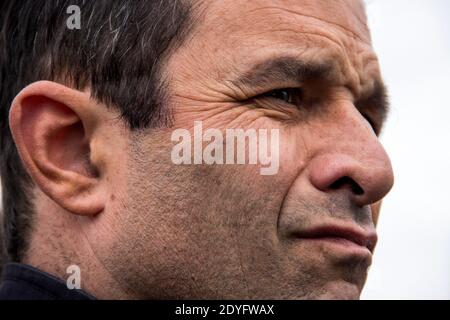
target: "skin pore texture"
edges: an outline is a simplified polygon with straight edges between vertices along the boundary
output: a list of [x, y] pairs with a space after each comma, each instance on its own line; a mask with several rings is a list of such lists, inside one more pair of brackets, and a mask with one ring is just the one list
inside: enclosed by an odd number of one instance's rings
[[[361, 293], [371, 261], [380, 202], [393, 186], [393, 175], [390, 161], [378, 138], [386, 110], [382, 81], [377, 58], [372, 48], [363, 5], [361, 1], [287, 0], [222, 0], [195, 2], [194, 9], [199, 21], [183, 45], [171, 54], [165, 65], [164, 76], [169, 85], [168, 104], [173, 115], [173, 127], [130, 131], [115, 112], [91, 99], [88, 90], [81, 92], [53, 82], [38, 82], [24, 89], [14, 101], [9, 122], [24, 164], [38, 187], [34, 190], [36, 211], [29, 251], [24, 262], [65, 279], [67, 267], [75, 263], [81, 267], [82, 288], [99, 298], [216, 299], [357, 299]], [[194, 121], [202, 121], [204, 129], [280, 129], [280, 165], [278, 175], [261, 176], [259, 165], [176, 165], [171, 162], [172, 130], [179, 128], [193, 131]], [[370, 250], [342, 248], [330, 242], [307, 239], [308, 231], [323, 225], [344, 226], [371, 236]], [[290, 87], [293, 97], [287, 101], [268, 93]]]

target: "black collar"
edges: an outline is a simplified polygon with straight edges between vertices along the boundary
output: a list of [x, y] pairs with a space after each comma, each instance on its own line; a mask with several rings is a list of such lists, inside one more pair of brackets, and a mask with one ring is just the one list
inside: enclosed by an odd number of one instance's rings
[[51, 275], [30, 266], [22, 264], [12, 263], [4, 266], [0, 288], [0, 300], [93, 300], [95, 298], [82, 290], [73, 289], [69, 290], [65, 282]]

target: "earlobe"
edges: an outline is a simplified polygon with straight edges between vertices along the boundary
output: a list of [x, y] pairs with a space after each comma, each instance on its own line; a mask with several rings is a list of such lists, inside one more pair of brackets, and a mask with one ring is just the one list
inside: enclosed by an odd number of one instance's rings
[[11, 106], [10, 117], [10, 126], [18, 150], [25, 167], [39, 188], [50, 198], [64, 209], [74, 214], [81, 215], [95, 215], [102, 211], [105, 205], [104, 201], [105, 197], [99, 170], [91, 162], [90, 140], [95, 131], [94, 122], [89, 111], [90, 101], [88, 94], [51, 82], [44, 81], [32, 84], [23, 90], [16, 98]]

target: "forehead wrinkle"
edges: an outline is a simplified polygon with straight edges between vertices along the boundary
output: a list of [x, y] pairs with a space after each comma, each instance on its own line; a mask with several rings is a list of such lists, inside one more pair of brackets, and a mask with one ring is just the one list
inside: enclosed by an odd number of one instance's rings
[[[367, 67], [371, 61], [378, 61], [377, 57], [371, 57], [360, 66], [354, 63], [358, 60], [351, 57], [356, 53], [346, 44], [321, 31], [312, 32], [300, 31], [294, 33], [297, 35], [301, 34], [310, 37], [316, 37], [333, 44], [334, 46], [323, 47], [317, 43], [313, 47], [309, 42], [309, 46], [304, 48], [301, 53], [302, 55], [307, 56], [312, 52], [319, 50], [321, 51], [314, 53], [315, 58], [303, 59], [305, 58], [299, 60], [310, 60], [314, 65], [322, 64], [320, 65], [328, 64], [330, 73], [328, 78], [331, 78], [331, 74], [334, 75], [334, 82], [339, 82], [346, 83], [356, 94], [361, 86], [364, 75], [359, 72], [364, 72], [363, 69]], [[291, 30], [286, 30], [269, 30], [265, 33], [282, 32], [294, 32]], [[370, 45], [362, 44], [365, 46], [371, 48]], [[321, 61], [317, 61], [319, 56]], [[263, 34], [262, 32], [257, 35]]]
[[[264, 10], [276, 10], [296, 15], [296, 16], [314, 20], [319, 21], [328, 25], [336, 27], [342, 31], [355, 40], [359, 41], [367, 45], [371, 45], [370, 35], [369, 30], [366, 23], [363, 23], [359, 17], [357, 18], [361, 25], [367, 33], [367, 39], [365, 39], [354, 31], [347, 27], [346, 27], [339, 23], [335, 22], [310, 14], [302, 13], [291, 9], [274, 6], [264, 6], [266, 7], [261, 7], [253, 9], [248, 11], [248, 13], [253, 13]], [[354, 10], [349, 10], [352, 12]]]
[[354, 3], [359, 3], [360, 7], [359, 5], [360, 10], [363, 14], [363, 18], [362, 18], [352, 10], [351, 9], [349, 6], [349, 1], [346, 1], [344, 2], [349, 10], [353, 13], [354, 17], [358, 20], [363, 27], [369, 34], [370, 37], [370, 31], [368, 26], [367, 23], [366, 6], [365, 1], [355, 0]]
[[[356, 98], [368, 83], [372, 82], [373, 77], [365, 71], [366, 61], [359, 63], [360, 52], [355, 52], [354, 48], [360, 48], [359, 51], [369, 49], [373, 53], [371, 45], [355, 40], [356, 34], [351, 36], [346, 39], [333, 34], [333, 29], [344, 35], [348, 34], [324, 24], [320, 28], [314, 27], [315, 31], [306, 31], [314, 25], [305, 21], [299, 25], [305, 25], [306, 29], [301, 30], [278, 30], [285, 32], [290, 31], [294, 34], [305, 34], [305, 42], [300, 42], [294, 47], [295, 43], [293, 38], [286, 39], [277, 35], [270, 37], [263, 37], [259, 39], [249, 38], [246, 45], [242, 45], [242, 36], [252, 36], [248, 32], [252, 30], [252, 23], [246, 28], [235, 29], [228, 27], [227, 37], [222, 39], [224, 28], [229, 24], [236, 24], [236, 18], [243, 19], [248, 23], [252, 18], [242, 13], [253, 12], [267, 7], [250, 9], [250, 4], [257, 2], [244, 3], [243, 11], [238, 17], [232, 10], [225, 15], [217, 15], [217, 8], [223, 10], [223, 2], [202, 2], [200, 8], [205, 20], [199, 26], [203, 32], [208, 31], [208, 42], [211, 50], [205, 50], [204, 46], [196, 45], [194, 50], [198, 50], [199, 66], [195, 72], [209, 81], [213, 76], [219, 85], [230, 84], [229, 88], [236, 90], [247, 89], [230, 85], [242, 84], [238, 78], [245, 70], [249, 64], [254, 64], [255, 59], [262, 61], [260, 56], [253, 56], [251, 49], [258, 50], [258, 55], [262, 52], [269, 52], [266, 56], [278, 56], [287, 53], [294, 57], [298, 55], [316, 63], [320, 63], [324, 60], [332, 60], [337, 70], [332, 73], [338, 78], [339, 84], [346, 85], [350, 88]], [[219, 64], [220, 74], [216, 77], [203, 62], [208, 52], [212, 58], [209, 60], [214, 61], [215, 55], [219, 55]], [[283, 19], [280, 14], [279, 22], [296, 26], [292, 19]], [[235, 38], [241, 43], [229, 43], [223, 51], [224, 42]], [[287, 73], [272, 74], [272, 79], [278, 80]], [[221, 33], [217, 33], [211, 27], [211, 23], [220, 28]], [[311, 37], [319, 37], [323, 39], [317, 42]], [[359, 12], [357, 8], [351, 11], [354, 15]], [[265, 30], [270, 34], [277, 30]], [[227, 66], [223, 61], [233, 64]], [[224, 41], [213, 41], [220, 38]], [[225, 51], [229, 54], [221, 56]], [[294, 11], [294, 14], [302, 15]], [[204, 34], [200, 32], [196, 36]], [[279, 49], [280, 45], [284, 48]]]
[[[275, 9], [280, 12], [289, 12], [289, 15], [295, 15], [317, 20], [323, 22], [322, 28], [314, 28], [315, 30], [308, 30], [315, 24], [304, 21], [296, 26], [303, 26], [307, 29], [299, 30], [289, 29], [289, 24], [293, 27], [297, 24], [285, 19], [279, 20], [280, 23], [285, 23], [284, 27], [280, 25], [279, 28], [265, 30], [264, 32], [254, 30], [236, 29], [236, 32], [242, 35], [242, 31], [246, 37], [259, 36], [269, 33], [283, 32], [284, 34], [293, 33], [297, 35], [302, 34], [308, 37], [320, 37], [336, 46], [333, 55], [336, 59], [339, 56], [341, 72], [343, 78], [348, 78], [342, 82], [352, 83], [350, 86], [357, 91], [361, 84], [361, 81], [364, 76], [360, 74], [360, 69], [358, 65], [354, 65], [355, 61], [350, 61], [351, 51], [350, 47], [360, 47], [371, 48], [370, 40], [370, 36], [365, 39], [353, 31], [341, 24], [325, 20], [318, 17], [297, 12], [288, 8], [282, 8], [274, 6], [267, 6], [263, 7], [245, 10], [246, 13], [256, 12], [266, 9]], [[229, 23], [234, 24], [232, 17], [228, 16], [222, 17]], [[347, 39], [339, 37], [334, 33], [337, 31], [349, 37]], [[362, 17], [358, 21], [363, 26], [369, 35], [366, 24], [362, 23]], [[243, 18], [247, 21], [252, 19], [247, 13]], [[280, 43], [283, 37], [276, 37], [276, 43]], [[241, 38], [236, 37], [239, 46]], [[234, 47], [235, 43], [230, 43], [230, 47]], [[270, 11], [265, 16], [270, 18]], [[313, 46], [304, 50], [315, 49]], [[317, 49], [325, 49], [318, 45]], [[356, 16], [355, 10], [350, 10]], [[234, 39], [233, 37], [228, 37], [229, 40]], [[214, 22], [220, 25], [220, 22], [216, 21]], [[333, 29], [330, 25], [335, 26]], [[269, 37], [263, 39], [270, 39]]]

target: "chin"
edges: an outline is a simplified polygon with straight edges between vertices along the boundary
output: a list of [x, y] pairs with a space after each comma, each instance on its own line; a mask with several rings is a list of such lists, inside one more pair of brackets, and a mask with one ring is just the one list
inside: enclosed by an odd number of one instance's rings
[[361, 288], [355, 284], [347, 282], [342, 280], [343, 281], [333, 282], [325, 285], [320, 292], [312, 297], [313, 299], [322, 300], [359, 300], [361, 293]]

